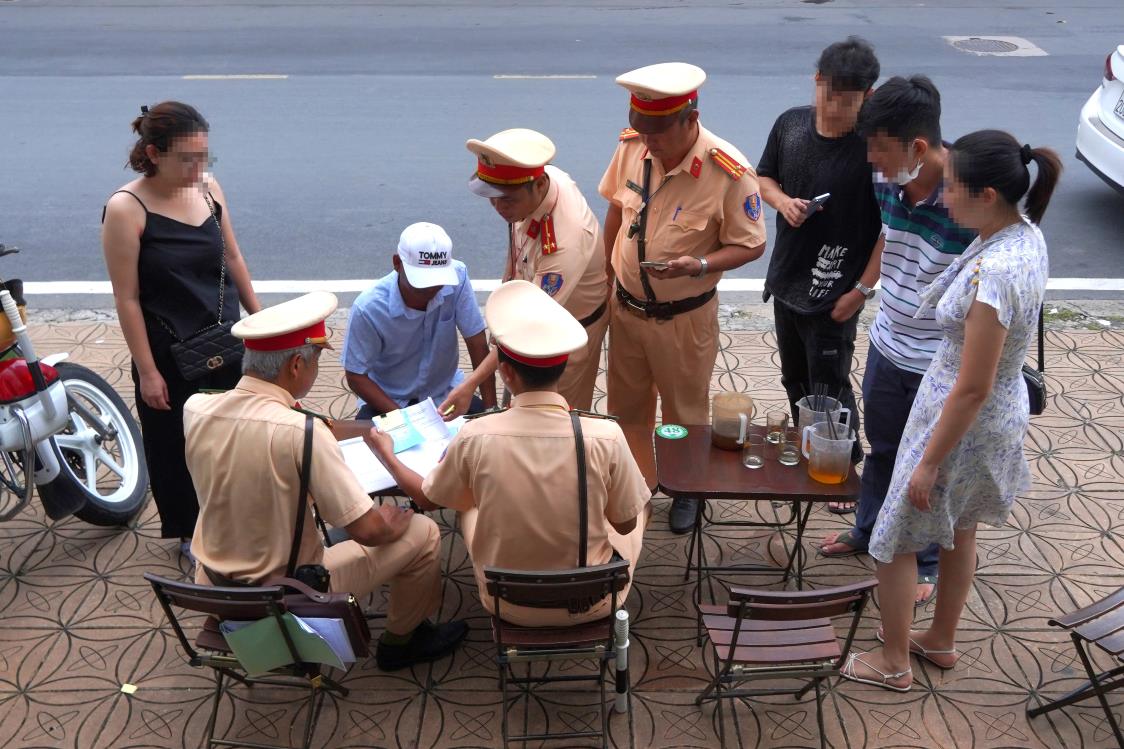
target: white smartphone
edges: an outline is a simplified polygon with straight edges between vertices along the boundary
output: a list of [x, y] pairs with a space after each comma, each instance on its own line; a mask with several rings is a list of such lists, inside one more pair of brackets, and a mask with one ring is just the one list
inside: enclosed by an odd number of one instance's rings
[[663, 270], [670, 267], [668, 262], [658, 261], [640, 261], [640, 266], [644, 268], [649, 268], [659, 270]]
[[809, 217], [819, 209], [830, 197], [832, 193], [825, 193], [815, 197], [808, 202], [805, 211], [805, 218]]

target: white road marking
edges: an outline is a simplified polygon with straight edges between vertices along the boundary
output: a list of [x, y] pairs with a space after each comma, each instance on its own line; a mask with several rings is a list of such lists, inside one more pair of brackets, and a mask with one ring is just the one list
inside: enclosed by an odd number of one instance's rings
[[597, 75], [532, 75], [506, 74], [504, 75], [494, 75], [493, 78], [497, 80], [516, 80], [537, 79], [560, 80], [583, 80], [596, 79]]
[[[257, 292], [266, 294], [285, 293], [305, 293], [319, 290], [337, 293], [357, 293], [365, 290], [377, 279], [303, 280], [254, 280], [254, 287]], [[26, 295], [112, 295], [112, 289], [109, 281], [74, 281], [28, 282], [23, 285]], [[1051, 291], [1124, 292], [1124, 278], [1051, 278], [1046, 288]], [[761, 292], [764, 287], [764, 279], [725, 278], [719, 282], [718, 290], [728, 292]], [[472, 281], [475, 292], [491, 292], [500, 285], [500, 279], [476, 279]]]
[[198, 75], [186, 75], [182, 76], [182, 80], [284, 80], [290, 77], [286, 74], [200, 74]]

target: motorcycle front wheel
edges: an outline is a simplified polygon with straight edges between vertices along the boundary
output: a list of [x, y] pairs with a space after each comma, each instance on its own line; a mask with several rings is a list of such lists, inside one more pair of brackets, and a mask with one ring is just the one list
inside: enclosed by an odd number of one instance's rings
[[[68, 426], [50, 440], [61, 468], [58, 478], [36, 488], [44, 502], [83, 499], [85, 504], [73, 514], [80, 519], [98, 526], [127, 526], [145, 506], [148, 495], [148, 473], [139, 426], [125, 403], [109, 383], [89, 369], [69, 362], [60, 362], [55, 366], [68, 391]], [[101, 430], [95, 428], [95, 419], [102, 426]]]

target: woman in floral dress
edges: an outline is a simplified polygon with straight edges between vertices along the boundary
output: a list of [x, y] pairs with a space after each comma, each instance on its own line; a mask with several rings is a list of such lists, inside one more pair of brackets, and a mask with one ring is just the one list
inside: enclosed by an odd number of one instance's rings
[[[980, 236], [922, 294], [922, 308], [933, 305], [945, 336], [917, 393], [897, 456], [891, 485], [870, 540], [869, 552], [878, 562], [882, 650], [853, 654], [842, 673], [845, 678], [905, 692], [912, 684], [911, 653], [945, 670], [956, 664], [956, 629], [971, 588], [976, 562], [976, 524], [1005, 525], [1017, 493], [1030, 488], [1030, 473], [1022, 450], [1029, 420], [1029, 401], [1021, 369], [1034, 334], [1048, 275], [1047, 247], [1038, 226], [1060, 174], [1061, 162], [1052, 150], [1021, 145], [1008, 133], [987, 129], [964, 136], [952, 146], [946, 170], [944, 199], [955, 222], [978, 231]], [[916, 552], [934, 541], [941, 546], [936, 611], [929, 630], [911, 630], [916, 579]], [[1031, 188], [1029, 163], [1036, 163], [1038, 175]], [[1020, 212], [1019, 201], [1026, 196], [1025, 215]]]

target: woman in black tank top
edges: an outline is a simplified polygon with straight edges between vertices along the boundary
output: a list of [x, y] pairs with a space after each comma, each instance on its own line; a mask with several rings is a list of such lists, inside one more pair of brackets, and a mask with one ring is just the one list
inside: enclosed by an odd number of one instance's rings
[[[103, 212], [102, 241], [119, 319], [132, 359], [132, 375], [153, 496], [160, 514], [162, 538], [180, 538], [182, 551], [188, 555], [199, 506], [184, 456], [183, 405], [190, 396], [204, 389], [230, 389], [242, 376], [238, 366], [229, 366], [192, 381], [183, 379], [169, 351], [174, 343], [214, 324], [218, 313], [224, 322], [239, 319], [241, 306], [251, 313], [261, 309], [231, 227], [225, 199], [218, 182], [204, 177], [208, 159], [208, 124], [193, 107], [169, 100], [143, 112], [132, 124], [139, 137], [127, 164], [142, 175], [111, 195]], [[222, 310], [219, 306], [224, 239], [226, 271]]]

